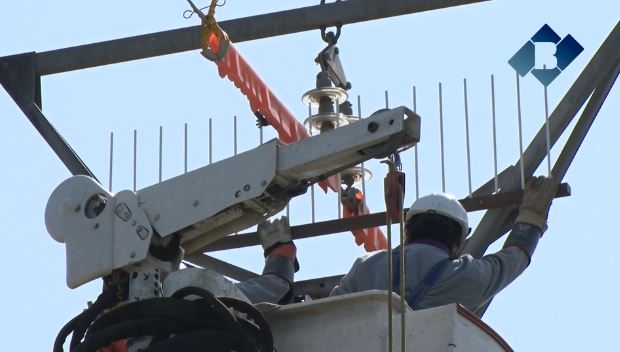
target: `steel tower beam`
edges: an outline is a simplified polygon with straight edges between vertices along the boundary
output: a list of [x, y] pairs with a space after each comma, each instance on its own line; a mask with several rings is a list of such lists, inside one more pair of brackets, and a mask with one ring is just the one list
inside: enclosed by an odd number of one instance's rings
[[[53, 126], [42, 112], [40, 84], [40, 76], [182, 52], [200, 48], [201, 26], [189, 27], [49, 51], [38, 53], [29, 53], [0, 57], [0, 83], [10, 95], [25, 115], [72, 174], [76, 175], [81, 174], [97, 178], [57, 130]], [[219, 22], [222, 28], [227, 31], [231, 39], [236, 42], [252, 40], [318, 29], [324, 26], [342, 25], [480, 2], [489, 0], [384, 0], [380, 2], [369, 0], [358, 0], [329, 3]]]
[[0, 84], [2, 85], [25, 115], [67, 168], [74, 175], [87, 175], [96, 179], [96, 177], [62, 136], [54, 127], [44, 115], [41, 110], [41, 103], [40, 76], [36, 75], [36, 53], [26, 53], [0, 58]]
[[[357, 0], [353, 1], [342, 1], [247, 17], [218, 22], [222, 29], [226, 31], [233, 42], [241, 42], [318, 29], [324, 26], [332, 26], [356, 23], [480, 2], [489, 0]], [[96, 43], [37, 53], [37, 73], [41, 76], [140, 59], [200, 49], [201, 26], [188, 27]]]
[[[618, 22], [606, 39], [549, 117], [550, 140], [552, 147], [594, 91], [600, 92], [611, 88], [606, 88], [608, 80], [613, 85], [613, 69], [620, 58], [620, 22]], [[486, 212], [472, 236], [467, 242], [463, 252], [471, 254], [475, 257], [479, 257], [483, 255], [490, 244], [494, 242], [502, 236], [510, 229], [518, 208], [514, 207], [490, 210]], [[526, 178], [531, 177], [546, 155], [545, 129], [543, 125], [523, 154], [524, 173]], [[520, 189], [520, 160], [513, 165], [507, 168], [499, 175], [499, 187], [504, 191]], [[554, 171], [561, 171], [564, 167], [559, 164], [570, 164], [578, 148], [567, 149], [561, 160], [557, 161]], [[494, 189], [494, 179], [491, 179], [472, 194], [478, 196], [492, 193]], [[575, 133], [567, 140], [566, 145], [580, 145], [586, 134], [587, 128], [584, 133]], [[591, 107], [584, 110], [592, 115], [593, 120], [598, 112], [598, 108]], [[558, 181], [561, 181], [564, 172], [559, 177]], [[604, 95], [599, 103], [604, 103]], [[589, 103], [595, 100], [591, 98]]]
[[[54, 127], [42, 112], [40, 81], [41, 76], [170, 54], [200, 49], [201, 25], [184, 28], [89, 44], [43, 52], [0, 57], [0, 83], [70, 172], [75, 175], [81, 174], [96, 177], [69, 144]], [[234, 42], [239, 42], [264, 38], [341, 25], [361, 22], [480, 2], [489, 0], [384, 0], [380, 2], [369, 0], [356, 0], [330, 3], [219, 22], [221, 26]], [[220, 270], [238, 279], [251, 277], [255, 274], [211, 257], [203, 256], [195, 259], [204, 265], [217, 266]]]

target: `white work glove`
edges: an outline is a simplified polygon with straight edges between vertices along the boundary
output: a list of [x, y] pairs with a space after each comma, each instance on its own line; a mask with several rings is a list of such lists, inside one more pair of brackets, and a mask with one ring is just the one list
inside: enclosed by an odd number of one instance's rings
[[272, 221], [267, 220], [257, 225], [257, 231], [262, 247], [263, 247], [265, 256], [266, 256], [275, 248], [282, 244], [292, 243], [292, 236], [288, 219], [285, 215], [279, 219], [275, 219]]
[[558, 183], [551, 177], [540, 176], [529, 179], [526, 185], [522, 201], [519, 210], [519, 215], [517, 216], [516, 223], [527, 223], [538, 227], [544, 232], [547, 228], [547, 219], [550, 206], [558, 187]]

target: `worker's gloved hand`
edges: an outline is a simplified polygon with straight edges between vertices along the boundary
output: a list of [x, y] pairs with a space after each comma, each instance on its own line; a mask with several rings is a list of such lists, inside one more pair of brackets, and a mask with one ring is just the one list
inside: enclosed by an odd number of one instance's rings
[[299, 269], [299, 263], [296, 257], [296, 249], [292, 240], [292, 236], [288, 219], [285, 215], [279, 219], [275, 219], [272, 221], [267, 220], [257, 225], [257, 232], [264, 251], [265, 258], [271, 254], [276, 255], [282, 255], [292, 260], [294, 264], [294, 269], [296, 273]]
[[283, 216], [279, 219], [275, 219], [272, 221], [266, 220], [258, 225], [257, 228], [259, 239], [264, 250], [265, 257], [266, 256], [277, 247], [283, 244], [292, 244], [292, 237], [289, 222], [287, 216]]
[[538, 227], [544, 232], [547, 228], [546, 222], [551, 204], [558, 187], [558, 183], [551, 177], [540, 176], [529, 179], [526, 184], [522, 201], [519, 210], [519, 215], [517, 216], [516, 223], [527, 223]]

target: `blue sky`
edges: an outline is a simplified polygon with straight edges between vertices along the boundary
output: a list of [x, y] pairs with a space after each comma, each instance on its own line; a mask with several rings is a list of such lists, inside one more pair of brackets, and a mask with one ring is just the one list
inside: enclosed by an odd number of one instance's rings
[[[470, 127], [472, 182], [474, 189], [493, 177], [493, 160], [490, 93], [490, 74], [495, 76], [499, 170], [503, 169], [518, 159], [518, 144], [514, 71], [506, 62], [545, 22], [562, 37], [570, 33], [585, 50], [548, 88], [550, 109], [552, 110], [620, 18], [620, 4], [611, 0], [589, 1], [495, 1], [345, 26], [338, 44], [347, 78], [353, 83], [352, 102], [360, 94], [363, 117], [384, 106], [384, 91], [389, 91], [389, 106], [412, 105], [412, 86], [417, 86], [417, 109], [422, 118], [422, 140], [419, 146], [420, 195], [442, 189], [439, 145], [438, 82], [442, 82], [446, 165], [446, 190], [460, 198], [468, 195], [463, 103], [463, 78], [467, 78]], [[233, 116], [239, 116], [239, 152], [257, 146], [258, 134], [246, 100], [228, 80], [219, 79], [215, 66], [196, 51], [43, 77], [43, 112], [107, 187], [110, 132], [115, 136], [113, 191], [132, 188], [133, 129], [138, 133], [138, 189], [158, 182], [158, 127], [164, 130], [163, 178], [170, 178], [183, 172], [183, 127], [189, 124], [188, 163], [190, 170], [208, 164], [208, 118], [214, 119], [214, 161], [233, 155], [232, 132]], [[518, 351], [603, 350], [613, 343], [618, 306], [615, 250], [620, 244], [613, 221], [617, 217], [618, 171], [615, 145], [620, 127], [620, 89], [614, 87], [564, 180], [572, 185], [573, 197], [556, 200], [550, 212], [549, 228], [539, 245], [529, 269], [497, 297], [483, 318]], [[0, 139], [1, 181], [5, 197], [0, 206], [4, 226], [5, 270], [0, 298], [0, 319], [6, 350], [49, 350], [60, 327], [99, 295], [100, 281], [72, 290], [66, 288], [64, 248], [47, 234], [43, 218], [46, 202], [54, 187], [71, 175], [4, 91], [0, 95], [0, 111], [4, 134]], [[156, 3], [143, 1], [94, 3], [29, 1], [4, 3], [0, 16], [0, 56], [53, 49], [194, 25], [199, 19], [183, 19], [186, 1]], [[308, 115], [300, 96], [313, 87], [318, 68], [313, 59], [324, 46], [318, 31], [314, 31], [236, 44], [238, 48], [300, 121]], [[355, 246], [349, 233], [298, 241], [301, 269], [297, 278], [304, 279], [344, 273], [363, 249]], [[524, 141], [526, 145], [544, 122], [543, 86], [531, 75], [521, 79]], [[215, 15], [221, 20], [316, 4], [308, 1], [243, 2], [230, 0]], [[382, 183], [386, 168], [375, 161], [368, 163], [375, 176], [367, 185], [369, 206], [374, 212], [384, 209]], [[259, 247], [217, 254], [221, 258], [255, 271], [261, 271], [262, 257]], [[291, 202], [291, 223], [299, 224], [310, 222], [309, 195]], [[317, 221], [337, 217], [335, 196], [317, 194]], [[407, 204], [415, 199], [413, 152], [403, 153], [404, 169], [407, 173]], [[471, 213], [471, 220], [475, 225], [482, 213]], [[556, 147], [552, 151], [552, 162], [562, 148]], [[547, 173], [545, 160], [538, 174]]]

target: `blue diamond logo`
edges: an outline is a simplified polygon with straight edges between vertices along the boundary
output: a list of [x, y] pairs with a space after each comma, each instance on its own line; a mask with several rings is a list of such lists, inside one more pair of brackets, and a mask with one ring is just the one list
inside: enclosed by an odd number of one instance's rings
[[[562, 39], [549, 25], [545, 24], [512, 56], [508, 63], [523, 77], [530, 73], [540, 81], [544, 86], [548, 86], [584, 49], [570, 34]], [[544, 62], [554, 62], [550, 65], [543, 64], [537, 67], [538, 54], [543, 50], [538, 51], [537, 48], [548, 47], [550, 46], [555, 49], [553, 54], [551, 52]]]

